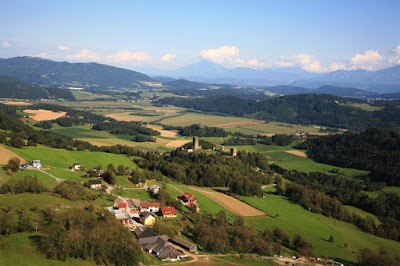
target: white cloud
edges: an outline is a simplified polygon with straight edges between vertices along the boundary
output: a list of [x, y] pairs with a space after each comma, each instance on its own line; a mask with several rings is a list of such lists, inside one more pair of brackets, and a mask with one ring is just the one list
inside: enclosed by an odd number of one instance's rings
[[3, 48], [7, 48], [11, 47], [11, 44], [9, 42], [5, 41], [4, 41], [2, 42], [1, 42], [0, 46]]
[[236, 57], [239, 55], [239, 48], [234, 46], [229, 46], [225, 45], [215, 49], [211, 49], [203, 50], [200, 54], [201, 57], [216, 63], [224, 63], [227, 59], [231, 58]]
[[374, 50], [368, 50], [363, 53], [358, 53], [350, 59], [352, 69], [360, 69], [373, 70], [378, 68], [382, 65], [384, 58], [378, 51]]
[[391, 64], [400, 64], [400, 45], [398, 45], [398, 46], [392, 49], [393, 56], [389, 60]]
[[275, 63], [277, 66], [282, 67], [300, 67], [305, 70], [308, 71], [314, 72], [318, 72], [323, 70], [320, 63], [314, 56], [301, 53], [301, 54], [294, 55], [287, 57], [282, 57], [278, 59]]
[[69, 51], [73, 49], [70, 47], [60, 45], [60, 46], [57, 47], [58, 50], [63, 51]]
[[168, 53], [164, 55], [161, 57], [162, 62], [163, 61], [164, 62], [168, 62], [174, 60], [176, 57], [176, 55], [172, 53]]
[[139, 51], [132, 52], [130, 51], [118, 51], [112, 55], [106, 56], [103, 58], [107, 61], [118, 62], [140, 61], [147, 61], [151, 59], [152, 57], [145, 52]]
[[66, 59], [72, 60], [85, 61], [100, 61], [101, 57], [96, 53], [95, 52], [85, 48], [77, 52], [78, 53], [68, 55], [67, 54]]

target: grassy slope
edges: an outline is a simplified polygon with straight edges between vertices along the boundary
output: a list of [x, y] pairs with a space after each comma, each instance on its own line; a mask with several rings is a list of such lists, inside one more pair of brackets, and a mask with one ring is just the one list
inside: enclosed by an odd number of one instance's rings
[[[313, 245], [316, 256], [322, 255], [351, 261], [355, 260], [355, 252], [363, 248], [370, 248], [375, 249], [382, 248], [394, 255], [400, 250], [400, 243], [398, 242], [377, 237], [363, 232], [353, 225], [307, 211], [299, 205], [292, 203], [283, 197], [271, 194], [275, 188], [269, 188], [264, 198], [241, 197], [249, 204], [266, 212], [272, 216], [245, 218], [246, 223], [256, 229], [261, 230], [268, 228], [280, 227], [289, 234], [292, 239], [295, 234], [300, 234]], [[330, 244], [327, 240], [331, 234], [334, 238], [335, 242]], [[345, 242], [348, 248], [343, 247]]]
[[[348, 176], [363, 175], [368, 172], [360, 170], [347, 168], [343, 168], [329, 165], [316, 162], [311, 159], [301, 157], [286, 153], [285, 151], [294, 149], [290, 146], [277, 146], [271, 145], [255, 144], [257, 145], [234, 146], [239, 150], [243, 150], [251, 152], [256, 152], [265, 153], [269, 158], [269, 163], [273, 163], [278, 165], [286, 169], [294, 169], [305, 172], [313, 172], [317, 171], [326, 173], [331, 174], [329, 171], [333, 169], [338, 169], [341, 174]], [[232, 146], [226, 146], [225, 149], [227, 150]]]
[[113, 163], [114, 167], [116, 167], [121, 164], [133, 168], [137, 168], [136, 164], [125, 155], [119, 155], [100, 152], [78, 151], [70, 151], [63, 149], [56, 149], [39, 145], [36, 147], [26, 147], [22, 149], [13, 148], [9, 147], [9, 149], [27, 160], [32, 160], [37, 159], [41, 160], [44, 167], [49, 166], [53, 167], [58, 168], [68, 169], [72, 164], [76, 162], [80, 163], [84, 167], [89, 168], [101, 165], [104, 170], [109, 163]]

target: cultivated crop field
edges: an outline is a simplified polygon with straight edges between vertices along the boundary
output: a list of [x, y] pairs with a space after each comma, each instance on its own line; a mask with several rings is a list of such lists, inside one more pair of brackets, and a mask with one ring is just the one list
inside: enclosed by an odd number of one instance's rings
[[62, 117], [66, 115], [66, 112], [56, 112], [48, 110], [41, 109], [37, 110], [31, 110], [27, 109], [23, 112], [29, 114], [29, 117], [34, 120], [37, 121], [43, 121], [56, 119]]
[[26, 161], [21, 157], [15, 153], [6, 148], [5, 146], [1, 145], [0, 146], [0, 165], [4, 165], [8, 163], [8, 162], [11, 158], [18, 157], [21, 161], [22, 162]]

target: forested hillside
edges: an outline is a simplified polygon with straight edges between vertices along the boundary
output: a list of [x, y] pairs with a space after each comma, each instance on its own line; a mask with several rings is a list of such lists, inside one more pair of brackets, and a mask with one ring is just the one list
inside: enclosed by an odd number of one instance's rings
[[354, 107], [341, 105], [351, 100], [329, 95], [304, 94], [302, 95], [293, 95], [280, 97], [262, 101], [240, 98], [229, 96], [222, 97], [218, 96], [214, 97], [199, 99], [165, 98], [158, 101], [159, 105], [173, 105], [210, 112], [227, 114], [237, 116], [243, 116], [266, 120], [272, 120], [298, 124], [317, 125], [340, 128], [345, 128], [356, 131], [364, 130], [370, 127], [375, 127], [396, 129], [400, 129], [400, 109], [396, 106], [385, 106], [383, 110], [367, 111]]
[[16, 57], [7, 59], [0, 60], [0, 75], [5, 75], [17, 78], [26, 81], [49, 86], [66, 86], [81, 87], [96, 89], [125, 88], [142, 87], [141, 81], [152, 81], [152, 79], [146, 75], [138, 72], [96, 63], [77, 63], [59, 62], [33, 57]]
[[0, 78], [0, 97], [3, 98], [33, 99], [58, 99], [75, 100], [75, 98], [69, 90], [54, 88], [41, 87], [30, 83], [20, 81], [14, 78], [4, 76]]
[[332, 135], [309, 139], [298, 147], [308, 149], [308, 155], [313, 159], [325, 163], [338, 166], [354, 168], [371, 171], [370, 178], [376, 182], [384, 182], [388, 185], [393, 186], [400, 186], [400, 136], [398, 133], [382, 129], [369, 129], [361, 133], [345, 133], [341, 135]]

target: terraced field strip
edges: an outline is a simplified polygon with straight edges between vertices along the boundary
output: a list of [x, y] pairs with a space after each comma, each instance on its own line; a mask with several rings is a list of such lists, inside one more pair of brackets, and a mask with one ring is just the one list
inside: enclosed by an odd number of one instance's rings
[[251, 216], [263, 216], [267, 213], [265, 213], [241, 201], [234, 198], [223, 193], [217, 192], [212, 190], [208, 188], [200, 188], [192, 186], [187, 187], [191, 189], [199, 192], [205, 196], [219, 204], [221, 206], [235, 214], [235, 215], [248, 217]]
[[305, 152], [297, 150], [286, 150], [285, 152], [293, 155], [305, 158], [307, 158], [307, 154]]
[[4, 147], [5, 146], [0, 145], [0, 165], [3, 165], [7, 164], [10, 159], [16, 157], [20, 159], [22, 161], [20, 162], [25, 162], [25, 159]]
[[237, 122], [221, 124], [215, 125], [215, 127], [222, 128], [227, 128], [242, 127], [255, 125], [262, 124], [266, 123], [266, 121], [260, 120], [252, 120], [254, 121], [249, 121]]

